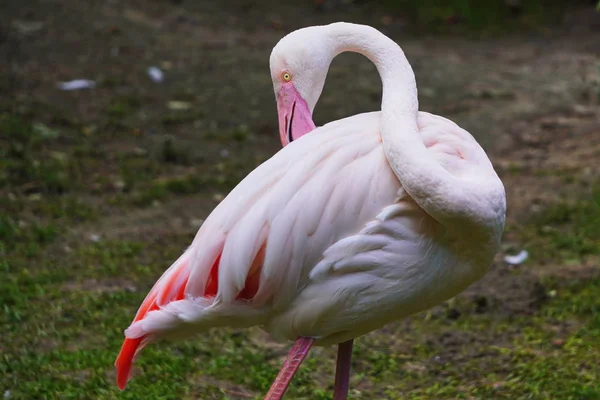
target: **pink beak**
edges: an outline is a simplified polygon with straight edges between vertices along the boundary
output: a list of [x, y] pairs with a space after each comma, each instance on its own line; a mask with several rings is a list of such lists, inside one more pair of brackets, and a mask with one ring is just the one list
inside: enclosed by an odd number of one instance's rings
[[277, 106], [279, 121], [279, 129], [281, 142], [284, 147], [291, 142], [308, 133], [315, 129], [316, 127], [312, 119], [312, 115], [306, 102], [300, 95], [294, 86], [288, 83], [283, 85], [276, 96], [277, 100]]

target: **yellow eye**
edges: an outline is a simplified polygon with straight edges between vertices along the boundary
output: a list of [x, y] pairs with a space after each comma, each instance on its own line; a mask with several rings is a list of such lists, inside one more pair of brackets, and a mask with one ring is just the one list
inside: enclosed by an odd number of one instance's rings
[[285, 71], [282, 75], [283, 80], [287, 82], [289, 82], [291, 80], [291, 76], [290, 73], [286, 72]]

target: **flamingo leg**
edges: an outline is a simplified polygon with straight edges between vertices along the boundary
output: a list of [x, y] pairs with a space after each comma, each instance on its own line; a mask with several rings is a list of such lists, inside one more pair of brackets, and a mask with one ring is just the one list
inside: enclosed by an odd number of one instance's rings
[[338, 352], [336, 366], [334, 393], [333, 400], [346, 400], [348, 395], [350, 374], [353, 343], [353, 338], [351, 340], [338, 344]]
[[312, 338], [300, 337], [294, 344], [289, 352], [284, 364], [272, 385], [264, 400], [281, 400], [293, 377], [300, 365], [307, 355], [314, 341]]

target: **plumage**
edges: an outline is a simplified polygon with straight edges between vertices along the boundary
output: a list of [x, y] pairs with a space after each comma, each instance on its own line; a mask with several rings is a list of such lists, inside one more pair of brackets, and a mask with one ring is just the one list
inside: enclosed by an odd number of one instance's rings
[[[421, 292], [439, 280], [442, 287], [446, 284], [443, 274], [458, 261], [444, 240], [442, 228], [405, 193], [386, 160], [381, 143], [379, 128], [380, 112], [372, 112], [330, 123], [291, 143], [253, 171], [226, 197], [206, 220], [190, 247], [165, 273], [149, 293], [133, 323], [125, 333], [128, 338], [172, 335], [181, 338], [217, 326], [229, 325], [240, 327], [265, 324], [274, 338], [291, 341], [300, 336], [320, 337], [324, 345], [327, 337], [342, 332], [354, 337], [390, 321], [427, 308], [447, 297], [439, 290], [441, 299], [422, 297]], [[487, 160], [481, 149], [469, 134], [448, 120], [423, 112], [419, 114], [421, 132], [433, 155], [449, 172], [460, 175], [464, 164], [472, 166]], [[262, 248], [265, 261], [258, 268], [259, 288], [254, 298], [237, 298], [243, 289], [253, 262]], [[202, 298], [218, 257], [218, 290], [213, 298]], [[361, 331], [352, 331], [354, 325], [362, 327]], [[436, 271], [427, 268], [430, 264], [437, 267]]]
[[[126, 339], [117, 361], [118, 383], [122, 389], [126, 384], [134, 355], [148, 342], [162, 338], [185, 338], [219, 326], [246, 327], [259, 325], [280, 341], [312, 338], [317, 345], [338, 344], [374, 330], [390, 322], [428, 308], [457, 294], [484, 274], [498, 246], [503, 227], [505, 202], [503, 188], [485, 152], [470, 134], [448, 119], [423, 112], [415, 115], [419, 145], [425, 148], [427, 161], [457, 182], [481, 184], [456, 215], [450, 213], [434, 177], [427, 176], [427, 171], [415, 171], [413, 175], [402, 175], [394, 161], [395, 154], [387, 146], [385, 106], [382, 111], [361, 114], [326, 124], [308, 134], [294, 135], [295, 139], [244, 178], [205, 220], [189, 248], [162, 276], [148, 294], [130, 327], [125, 331]], [[394, 131], [399, 137], [412, 135], [410, 125], [397, 124]], [[422, 175], [423, 185], [408, 179]]]

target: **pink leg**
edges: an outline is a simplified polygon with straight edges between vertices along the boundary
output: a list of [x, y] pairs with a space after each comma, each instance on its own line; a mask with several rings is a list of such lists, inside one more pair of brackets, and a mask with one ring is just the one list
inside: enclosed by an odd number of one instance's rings
[[302, 362], [307, 355], [315, 339], [310, 338], [300, 337], [293, 345], [285, 361], [283, 366], [271, 387], [264, 400], [278, 400], [282, 399], [284, 394], [288, 387], [294, 375]]
[[346, 400], [348, 395], [350, 374], [353, 343], [353, 338], [351, 340], [338, 344], [338, 353], [337, 358], [335, 380], [334, 395], [333, 400]]

